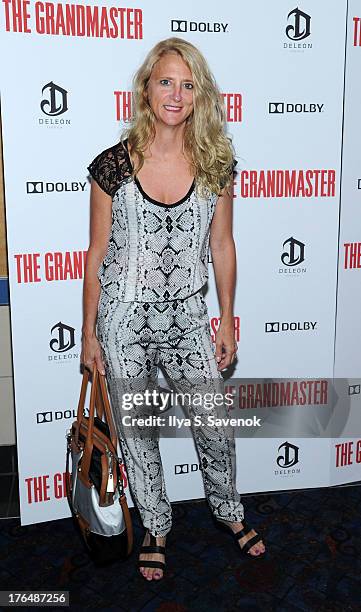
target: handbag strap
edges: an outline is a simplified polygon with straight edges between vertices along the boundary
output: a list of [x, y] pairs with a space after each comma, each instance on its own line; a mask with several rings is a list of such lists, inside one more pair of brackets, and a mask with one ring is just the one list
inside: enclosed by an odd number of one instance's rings
[[[110, 438], [115, 450], [117, 449], [117, 436], [111, 406], [109, 401], [105, 377], [99, 374], [95, 362], [94, 363], [92, 377], [92, 391], [90, 399], [89, 414], [89, 426], [93, 426], [95, 413], [102, 419], [105, 412], [106, 420], [109, 427]], [[84, 410], [87, 387], [89, 379], [89, 370], [84, 368], [83, 376], [77, 412], [78, 430], [84, 415]], [[93, 433], [93, 428], [90, 435]]]
[[117, 436], [116, 429], [114, 423], [112, 412], [107, 390], [105, 377], [98, 374], [98, 392], [97, 397], [101, 398], [101, 403], [105, 413], [106, 418], [109, 428], [110, 438], [114, 448], [117, 452]]
[[79, 428], [83, 417], [85, 401], [87, 386], [89, 378], [89, 372], [87, 368], [84, 368], [83, 376], [82, 381], [80, 395], [78, 403], [77, 416], [78, 428]]
[[[95, 414], [95, 402], [97, 386], [97, 382], [98, 372], [94, 361], [93, 375], [90, 398], [88, 424], [82, 459], [81, 479], [85, 483], [89, 481], [89, 472], [93, 447], [94, 420]], [[83, 403], [82, 405], [84, 408], [85, 393], [82, 397], [83, 388], [87, 385], [89, 379], [89, 375], [84, 368], [83, 380], [81, 390], [81, 396], [80, 398]], [[83, 417], [83, 413], [80, 419], [80, 424]], [[79, 417], [79, 408], [78, 406], [78, 419]]]
[[119, 499], [122, 509], [126, 527], [127, 531], [127, 554], [129, 555], [133, 548], [133, 527], [129, 509], [128, 507], [125, 493], [122, 493]]
[[71, 435], [69, 432], [67, 435], [67, 447], [66, 458], [65, 481], [65, 487], [67, 499], [72, 515], [75, 515], [75, 510], [73, 505], [72, 496], [72, 477], [69, 468], [70, 457], [71, 451]]

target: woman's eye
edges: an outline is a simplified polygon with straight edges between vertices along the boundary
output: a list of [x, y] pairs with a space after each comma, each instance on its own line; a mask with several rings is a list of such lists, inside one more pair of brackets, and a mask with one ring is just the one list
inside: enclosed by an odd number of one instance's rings
[[163, 79], [159, 82], [163, 85], [165, 85], [169, 84], [170, 81], [167, 79]]
[[185, 83], [185, 88], [189, 89], [193, 89], [193, 84], [191, 83]]

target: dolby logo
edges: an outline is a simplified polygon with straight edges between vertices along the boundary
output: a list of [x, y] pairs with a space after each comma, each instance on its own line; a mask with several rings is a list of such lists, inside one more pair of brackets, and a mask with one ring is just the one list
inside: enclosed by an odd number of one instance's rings
[[223, 33], [228, 32], [228, 24], [219, 22], [198, 22], [192, 21], [171, 19], [171, 31], [180, 33], [191, 32]]
[[359, 395], [361, 392], [361, 385], [359, 384], [352, 384], [354, 385], [349, 385], [348, 390], [348, 395], [350, 396], [355, 395]]
[[272, 322], [265, 322], [265, 333], [275, 333], [293, 331], [309, 331], [315, 330], [317, 322], [310, 322], [306, 321], [302, 322], [280, 322], [276, 321]]
[[36, 194], [53, 193], [76, 192], [84, 192], [86, 187], [87, 182], [58, 182], [30, 181], [26, 181], [26, 190], [27, 194]]
[[300, 114], [319, 113], [323, 112], [324, 108], [324, 104], [312, 103], [307, 104], [305, 103], [298, 103], [276, 102], [269, 102], [268, 109], [269, 114], [281, 114], [296, 113]]
[[76, 418], [77, 416], [75, 409], [71, 410], [59, 411], [52, 411], [40, 412], [36, 413], [36, 420], [37, 424], [50, 423], [54, 421], [58, 421], [66, 419]]
[[199, 464], [190, 464], [186, 463], [188, 464], [175, 464], [175, 469], [174, 471], [175, 475], [186, 474], [199, 471], [200, 468]]

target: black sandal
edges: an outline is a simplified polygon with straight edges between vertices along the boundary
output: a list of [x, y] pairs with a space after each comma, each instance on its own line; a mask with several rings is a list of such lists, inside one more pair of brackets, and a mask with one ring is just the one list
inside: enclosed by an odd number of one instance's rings
[[[165, 555], [165, 547], [156, 544], [156, 537], [152, 534], [148, 532], [150, 537], [150, 545], [143, 545], [140, 550], [139, 554], [146, 553], [146, 554], [153, 553], [157, 553]], [[151, 560], [142, 560], [138, 559], [138, 568], [143, 567], [149, 567], [153, 568], [155, 567], [163, 570], [163, 575], [164, 573], [166, 564], [164, 562]]]
[[245, 536], [249, 534], [252, 529], [244, 520], [242, 521], [243, 525], [243, 529], [242, 529], [237, 532], [233, 532], [226, 522], [218, 519], [220, 524], [226, 528], [228, 532], [230, 532], [234, 539], [238, 549], [248, 558], [257, 559], [265, 556], [267, 551], [262, 552], [257, 555], [252, 554], [248, 552], [253, 545], [262, 540], [265, 545], [264, 538], [258, 533], [248, 540], [241, 546], [238, 541]]

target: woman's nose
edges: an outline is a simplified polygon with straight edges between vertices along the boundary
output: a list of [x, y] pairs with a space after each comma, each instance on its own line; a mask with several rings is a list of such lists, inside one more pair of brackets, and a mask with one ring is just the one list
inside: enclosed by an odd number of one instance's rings
[[173, 90], [173, 99], [176, 101], [180, 101], [182, 96], [181, 91], [181, 87], [179, 86], [175, 86]]

